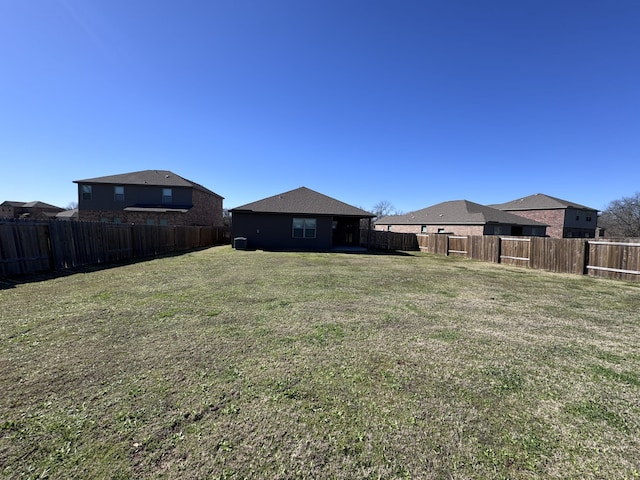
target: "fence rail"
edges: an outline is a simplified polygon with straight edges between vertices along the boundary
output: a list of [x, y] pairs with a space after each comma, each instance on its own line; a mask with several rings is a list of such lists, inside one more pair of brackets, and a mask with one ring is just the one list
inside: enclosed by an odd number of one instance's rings
[[69, 222], [52, 220], [47, 222], [0, 222], [0, 276], [4, 277], [62, 270], [92, 265], [146, 258], [177, 251], [185, 251], [220, 244], [229, 243], [229, 230], [225, 228], [188, 226], [164, 226], [111, 224], [92, 222]]

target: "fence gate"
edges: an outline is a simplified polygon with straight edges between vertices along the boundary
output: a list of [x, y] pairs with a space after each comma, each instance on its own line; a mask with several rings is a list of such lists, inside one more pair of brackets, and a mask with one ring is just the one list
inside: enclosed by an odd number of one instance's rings
[[590, 276], [597, 276], [627, 280], [637, 280], [640, 276], [640, 243], [623, 242], [593, 241], [589, 241], [589, 260], [586, 268]]
[[468, 255], [468, 236], [448, 236], [448, 242], [447, 255], [455, 254], [464, 256]]
[[529, 266], [530, 261], [531, 239], [529, 238], [524, 238], [504, 237], [500, 239], [500, 252], [499, 259], [500, 263], [522, 266]]

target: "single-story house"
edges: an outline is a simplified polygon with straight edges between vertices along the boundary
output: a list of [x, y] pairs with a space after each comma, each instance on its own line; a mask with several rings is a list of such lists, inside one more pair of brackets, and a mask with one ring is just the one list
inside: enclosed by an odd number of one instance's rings
[[232, 239], [247, 239], [242, 242], [246, 248], [269, 250], [303, 250], [322, 251], [342, 247], [358, 247], [360, 243], [360, 219], [372, 219], [375, 215], [361, 209], [304, 187], [296, 189], [231, 209], [232, 219]]
[[418, 234], [447, 233], [457, 235], [503, 235], [546, 236], [546, 224], [466, 200], [454, 200], [440, 203], [436, 205], [402, 215], [387, 216], [376, 221], [375, 230], [391, 231], [401, 233], [414, 233]]
[[26, 202], [12, 201], [4, 201], [0, 206], [0, 218], [39, 220], [45, 220], [54, 219], [54, 217], [65, 209], [39, 201]]
[[579, 204], [539, 193], [500, 204], [490, 205], [491, 207], [547, 224], [547, 235], [553, 238], [594, 238], [596, 234], [598, 214], [598, 210]]
[[57, 220], [68, 221], [77, 221], [79, 217], [78, 208], [72, 208], [74, 209], [69, 209], [64, 211], [57, 214], [56, 217]]

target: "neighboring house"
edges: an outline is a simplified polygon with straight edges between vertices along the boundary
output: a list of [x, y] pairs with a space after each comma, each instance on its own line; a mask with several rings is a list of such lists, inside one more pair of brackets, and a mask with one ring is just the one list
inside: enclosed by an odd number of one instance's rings
[[39, 201], [28, 202], [6, 201], [0, 204], [0, 218], [22, 219], [39, 220], [46, 220], [55, 218], [57, 214], [64, 211], [64, 209]]
[[374, 218], [373, 214], [302, 186], [300, 188], [231, 209], [232, 217], [232, 235], [234, 239], [240, 237], [245, 238], [247, 247], [253, 249], [276, 250], [314, 250], [319, 251], [342, 247], [360, 246], [360, 220]]
[[222, 226], [223, 197], [200, 185], [184, 178], [170, 171], [162, 170], [147, 170], [143, 171], [73, 181], [78, 184], [78, 205], [79, 221], [97, 221], [113, 223], [123, 223], [189, 226], [193, 225], [204, 226]]
[[72, 209], [69, 209], [64, 211], [57, 214], [56, 217], [57, 220], [70, 221], [76, 221], [79, 219], [79, 215], [77, 207]]
[[561, 199], [539, 193], [501, 204], [491, 205], [491, 207], [544, 223], [548, 225], [547, 232], [548, 236], [555, 238], [594, 238], [596, 234], [598, 210]]
[[546, 236], [546, 224], [465, 200], [457, 200], [440, 203], [408, 214], [384, 217], [376, 221], [375, 229], [400, 233], [414, 233], [418, 234], [447, 233], [457, 235], [513, 235]]

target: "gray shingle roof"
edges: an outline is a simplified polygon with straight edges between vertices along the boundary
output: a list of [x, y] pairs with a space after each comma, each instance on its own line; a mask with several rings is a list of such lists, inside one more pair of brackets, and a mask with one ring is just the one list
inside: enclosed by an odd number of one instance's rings
[[10, 201], [6, 201], [0, 204], [2, 206], [9, 206], [25, 208], [40, 208], [55, 209], [64, 210], [61, 208], [44, 202], [38, 201], [24, 202]]
[[368, 212], [312, 190], [305, 187], [299, 188], [231, 209], [231, 212], [281, 213], [294, 214], [301, 214], [343, 216], [349, 216], [363, 218], [371, 218], [375, 216]]
[[33, 202], [28, 202], [23, 205], [22, 206], [22, 207], [27, 208], [44, 208], [53, 209], [64, 210], [60, 207], [59, 207], [39, 201], [31, 201]]
[[221, 196], [197, 183], [182, 177], [168, 170], [146, 170], [140, 171], [113, 175], [80, 180], [74, 180], [74, 183], [83, 184], [103, 184], [126, 185], [144, 185], [166, 187], [190, 187], [219, 197]]
[[493, 208], [510, 211], [525, 210], [547, 210], [573, 208], [596, 211], [598, 210], [589, 207], [543, 194], [538, 193], [532, 195], [504, 203], [501, 204], [489, 205]]
[[486, 206], [465, 200], [455, 200], [442, 203], [403, 215], [385, 217], [377, 221], [376, 224], [389, 225], [468, 225], [503, 224], [537, 226], [544, 226], [545, 224]]

